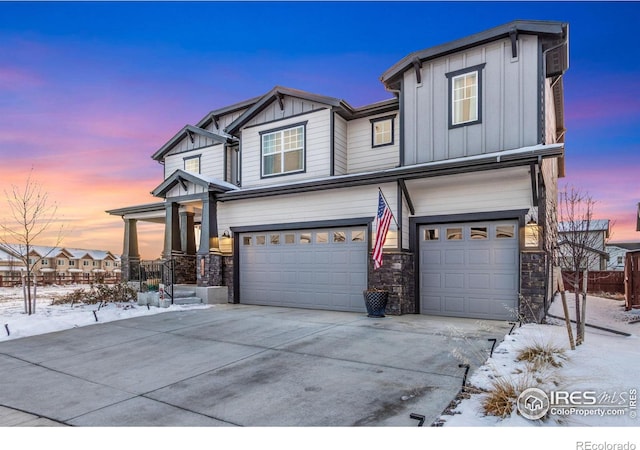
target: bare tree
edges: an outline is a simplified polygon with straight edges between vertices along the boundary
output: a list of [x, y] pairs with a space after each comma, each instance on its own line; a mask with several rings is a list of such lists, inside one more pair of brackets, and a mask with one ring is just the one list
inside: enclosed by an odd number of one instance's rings
[[[596, 203], [588, 193], [574, 187], [565, 187], [558, 196], [559, 234], [558, 250], [561, 266], [572, 273], [568, 280], [574, 293], [575, 299], [576, 344], [581, 344], [584, 340], [584, 332], [586, 308], [586, 284], [589, 270], [595, 266], [595, 260], [599, 263], [604, 244], [603, 238], [594, 225], [598, 222], [594, 220], [594, 208]], [[581, 278], [583, 282], [581, 287]]]
[[33, 169], [32, 169], [23, 188], [13, 185], [10, 191], [4, 190], [7, 206], [4, 210], [9, 213], [11, 224], [0, 224], [0, 230], [4, 231], [0, 239], [0, 243], [15, 250], [14, 252], [25, 267], [26, 275], [23, 279], [25, 307], [25, 313], [30, 315], [34, 313], [36, 308], [35, 269], [42, 260], [50, 255], [62, 241], [63, 235], [63, 225], [60, 225], [55, 237], [51, 238], [55, 243], [47, 253], [40, 255], [32, 252], [35, 243], [46, 238], [46, 233], [54, 223], [57, 215], [57, 204], [49, 202], [48, 194], [44, 192], [41, 185], [36, 181], [32, 179]]

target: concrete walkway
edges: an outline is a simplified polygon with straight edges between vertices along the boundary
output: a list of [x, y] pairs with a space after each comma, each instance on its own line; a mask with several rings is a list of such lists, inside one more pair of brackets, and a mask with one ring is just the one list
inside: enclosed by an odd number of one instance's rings
[[53, 426], [63, 424], [78, 426], [416, 426], [417, 422], [409, 417], [412, 412], [426, 416], [425, 426], [433, 422], [457, 394], [464, 372], [453, 353], [467, 357], [474, 367], [484, 362], [491, 348], [490, 338], [502, 339], [510, 327], [506, 322], [409, 315], [372, 319], [363, 314], [226, 304], [207, 309], [164, 313], [14, 340], [0, 344], [0, 426]]

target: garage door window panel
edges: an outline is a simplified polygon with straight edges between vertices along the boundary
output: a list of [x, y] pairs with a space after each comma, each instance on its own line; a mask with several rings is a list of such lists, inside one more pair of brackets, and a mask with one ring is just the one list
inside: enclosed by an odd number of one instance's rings
[[461, 228], [447, 228], [446, 231], [446, 239], [450, 241], [453, 240], [462, 240], [463, 238], [463, 229]]

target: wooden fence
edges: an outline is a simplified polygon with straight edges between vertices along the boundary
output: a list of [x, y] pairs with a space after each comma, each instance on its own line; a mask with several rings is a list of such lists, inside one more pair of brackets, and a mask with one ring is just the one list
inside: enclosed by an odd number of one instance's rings
[[[595, 294], [599, 293], [620, 294], [625, 293], [625, 272], [621, 271], [589, 271], [587, 278], [587, 289], [588, 293]], [[569, 271], [562, 271], [564, 285], [566, 290], [571, 291], [574, 289], [575, 272]], [[582, 290], [583, 273], [579, 272], [578, 284]]]
[[635, 251], [626, 253], [625, 268], [625, 290], [626, 310], [629, 310], [633, 308], [640, 308], [640, 251]]
[[[37, 285], [43, 286], [56, 284], [58, 285], [81, 284], [103, 283], [108, 284], [115, 284], [121, 281], [121, 273], [86, 273], [64, 274], [48, 273], [46, 274], [39, 274], [35, 276]], [[18, 272], [12, 272], [0, 274], [0, 287], [13, 287], [22, 285], [22, 274]]]

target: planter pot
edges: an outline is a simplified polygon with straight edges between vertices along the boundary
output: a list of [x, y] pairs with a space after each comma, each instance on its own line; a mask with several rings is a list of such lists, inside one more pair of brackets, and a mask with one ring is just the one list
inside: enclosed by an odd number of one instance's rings
[[171, 304], [171, 302], [169, 298], [165, 298], [163, 299], [159, 299], [159, 307], [164, 308], [168, 308]]
[[149, 302], [148, 296], [147, 293], [143, 292], [138, 292], [137, 295], [137, 301], [138, 305], [143, 306], [148, 304]]
[[385, 311], [388, 300], [389, 293], [388, 291], [376, 290], [374, 291], [368, 290], [363, 291], [365, 303], [366, 309], [367, 309], [368, 317], [385, 317]]
[[158, 292], [149, 292], [147, 293], [148, 297], [148, 304], [152, 306], [159, 306], [159, 303], [160, 297]]

